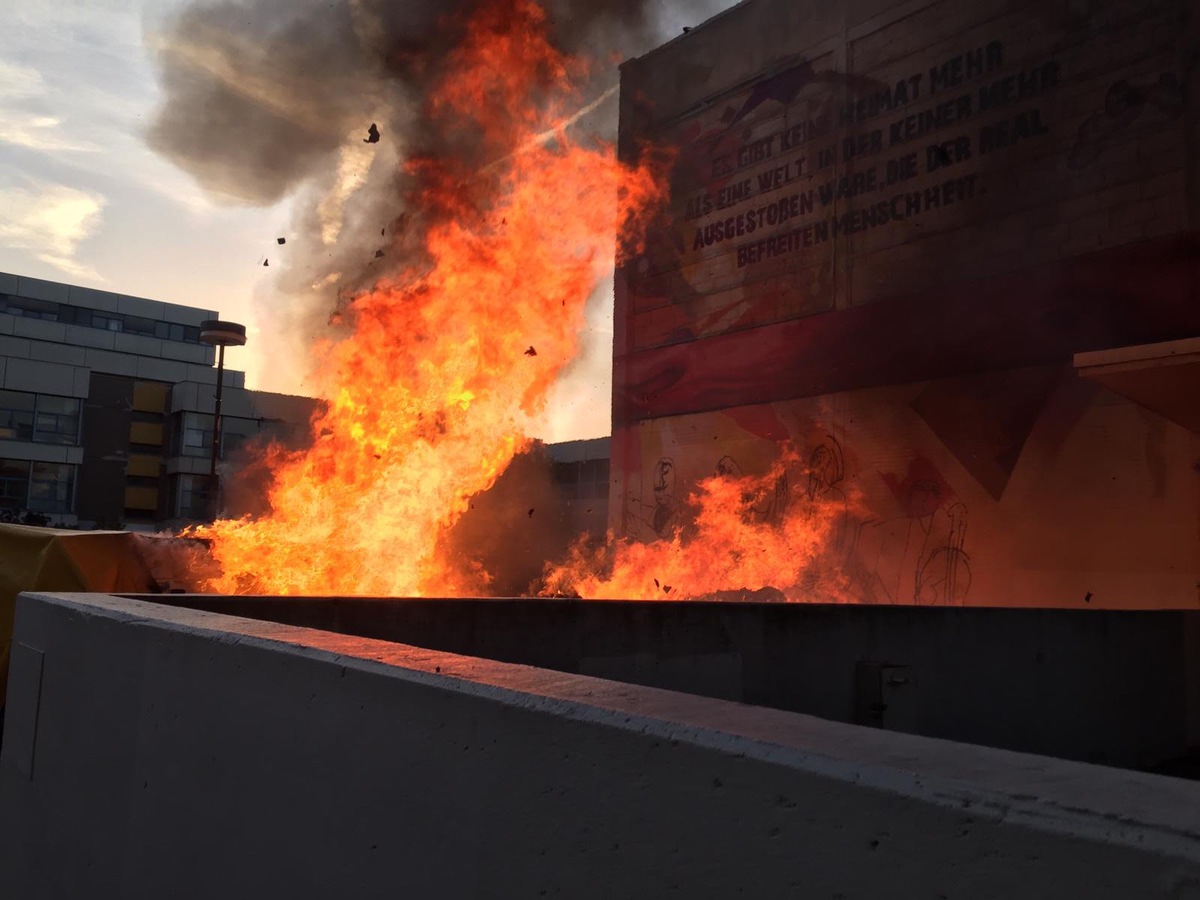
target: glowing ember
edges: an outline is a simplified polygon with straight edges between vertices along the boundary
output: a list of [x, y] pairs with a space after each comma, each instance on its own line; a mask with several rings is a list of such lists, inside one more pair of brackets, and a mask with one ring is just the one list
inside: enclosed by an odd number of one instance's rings
[[[623, 167], [611, 147], [584, 147], [554, 123], [562, 121], [561, 102], [579, 100], [569, 83], [582, 69], [547, 42], [544, 12], [531, 0], [498, 0], [484, 5], [468, 25], [466, 37], [445, 68], [450, 73], [430, 99], [430, 113], [448, 140], [471, 144], [471, 156], [497, 160], [480, 172], [452, 156], [416, 159], [409, 165], [419, 187], [409, 199], [425, 226], [425, 263], [355, 299], [344, 314], [353, 331], [345, 340], [320, 347], [322, 388], [330, 407], [313, 422], [315, 444], [303, 453], [272, 452], [271, 514], [256, 520], [220, 521], [198, 530], [224, 572], [208, 588], [222, 592], [321, 593], [408, 595], [473, 592], [479, 573], [459, 571], [439, 547], [439, 537], [467, 508], [470, 496], [488, 488], [526, 443], [521, 423], [541, 409], [549, 389], [576, 351], [587, 299], [612, 265], [614, 236], [635, 241], [645, 213], [662, 198], [662, 166]], [[551, 93], [562, 99], [559, 104], [544, 102]]]

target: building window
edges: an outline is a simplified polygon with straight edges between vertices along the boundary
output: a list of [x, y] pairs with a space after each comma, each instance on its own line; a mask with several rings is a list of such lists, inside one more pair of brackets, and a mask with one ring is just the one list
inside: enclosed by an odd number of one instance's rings
[[124, 332], [153, 337], [155, 333], [156, 322], [152, 319], [130, 315], [124, 315]]
[[180, 482], [178, 516], [182, 518], [205, 519], [209, 513], [209, 476], [203, 475], [185, 474], [180, 476]]
[[71, 465], [51, 463], [33, 462], [29, 485], [29, 496], [28, 509], [42, 512], [70, 512], [74, 504], [75, 467]]
[[0, 312], [25, 318], [33, 318], [118, 332], [126, 331], [131, 333], [196, 344], [201, 343], [199, 327], [170, 323], [132, 315], [126, 315], [84, 307], [4, 294], [0, 294]]
[[0, 459], [0, 508], [23, 509], [40, 512], [68, 513], [74, 509], [75, 465], [35, 462], [20, 460]]
[[53, 321], [57, 320], [58, 303], [21, 297], [8, 296], [5, 301], [5, 311], [12, 315], [27, 318], [33, 318]]
[[27, 441], [32, 440], [36, 398], [36, 394], [14, 391], [0, 390], [0, 439]]
[[14, 391], [0, 390], [0, 439], [27, 441], [65, 445], [78, 444], [81, 403], [78, 399]]
[[[184, 413], [182, 425], [181, 455], [188, 456], [207, 457], [211, 456], [212, 448], [214, 417], [210, 414]], [[222, 459], [235, 452], [250, 438], [258, 433], [258, 420], [227, 416], [223, 416], [220, 455]]]
[[37, 408], [32, 440], [36, 442], [73, 445], [79, 441], [80, 401], [75, 398], [68, 398], [45, 395], [37, 395]]
[[28, 461], [0, 459], [0, 508], [9, 509], [23, 509], [27, 506], [29, 474], [30, 465]]
[[183, 420], [182, 454], [189, 456], [207, 456], [211, 455], [213, 432], [213, 416], [195, 413], [185, 413]]
[[91, 327], [112, 331], [123, 331], [123, 322], [119, 317], [94, 313], [92, 317]]

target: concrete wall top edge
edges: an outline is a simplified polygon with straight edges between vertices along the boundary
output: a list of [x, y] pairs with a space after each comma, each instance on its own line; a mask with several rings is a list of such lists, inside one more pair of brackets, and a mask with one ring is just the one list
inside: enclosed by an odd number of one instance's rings
[[273, 652], [293, 653], [373, 675], [399, 679], [617, 729], [631, 730], [723, 753], [741, 756], [945, 808], [970, 808], [974, 814], [1054, 833], [1200, 862], [1200, 784], [1170, 778], [825, 721], [815, 717], [379, 641], [180, 608], [115, 595], [22, 593], [17, 610], [32, 602], [50, 604], [79, 615], [100, 617], [204, 637], [230, 638]]
[[[943, 617], [959, 614], [974, 616], [989, 613], [1000, 615], [1045, 616], [1089, 614], [1095, 617], [1192, 614], [1190, 610], [1174, 606], [1150, 607], [1107, 607], [1090, 602], [1086, 609], [1067, 605], [1051, 606], [1042, 605], [1023, 607], [1000, 603], [995, 604], [973, 603], [969, 606], [944, 607], [910, 604], [789, 603], [784, 601], [729, 599], [684, 600], [637, 600], [610, 597], [583, 601], [588, 603], [639, 606], [649, 609], [666, 609], [674, 606], [695, 608], [709, 606], [748, 611], [755, 608], [804, 610], [810, 612], [870, 611], [870, 615]], [[407, 602], [426, 603], [449, 602], [459, 604], [475, 603], [492, 605], [503, 604], [519, 604], [526, 607], [538, 604], [553, 606], [577, 604], [580, 600], [554, 597], [449, 597], [441, 596], [410, 598], [406, 597], [308, 595], [287, 597], [288, 602]], [[237, 595], [238, 600], [276, 599], [271, 595], [248, 595]], [[145, 599], [154, 595], [116, 594], [127, 599]], [[187, 594], [176, 594], [173, 598], [187, 598]]]

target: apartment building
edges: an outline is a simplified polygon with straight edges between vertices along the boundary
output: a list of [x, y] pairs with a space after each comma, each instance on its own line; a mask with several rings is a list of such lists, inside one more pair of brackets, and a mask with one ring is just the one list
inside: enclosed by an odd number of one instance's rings
[[[214, 348], [199, 341], [201, 322], [218, 318], [218, 312], [0, 272], [0, 517], [82, 527], [145, 527], [204, 517], [207, 513], [215, 385]], [[300, 439], [316, 403], [309, 398], [245, 390], [244, 372], [225, 369], [221, 458], [230, 461], [245, 441], [264, 438]]]

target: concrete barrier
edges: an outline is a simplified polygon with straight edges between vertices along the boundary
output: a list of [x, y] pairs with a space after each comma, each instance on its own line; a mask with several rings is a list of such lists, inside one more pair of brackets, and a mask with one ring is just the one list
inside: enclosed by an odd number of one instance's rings
[[584, 603], [556, 600], [293, 598], [205, 596], [167, 597], [173, 604], [386, 640], [434, 649], [732, 700], [935, 737], [1104, 764], [1148, 769], [1183, 759], [1200, 748], [1200, 611], [911, 607], [766, 603], [629, 602]]
[[788, 712], [341, 635], [104, 595], [24, 595], [19, 599], [7, 726], [0, 758], [0, 897], [667, 897], [1200, 897], [1200, 784], [836, 723]]

